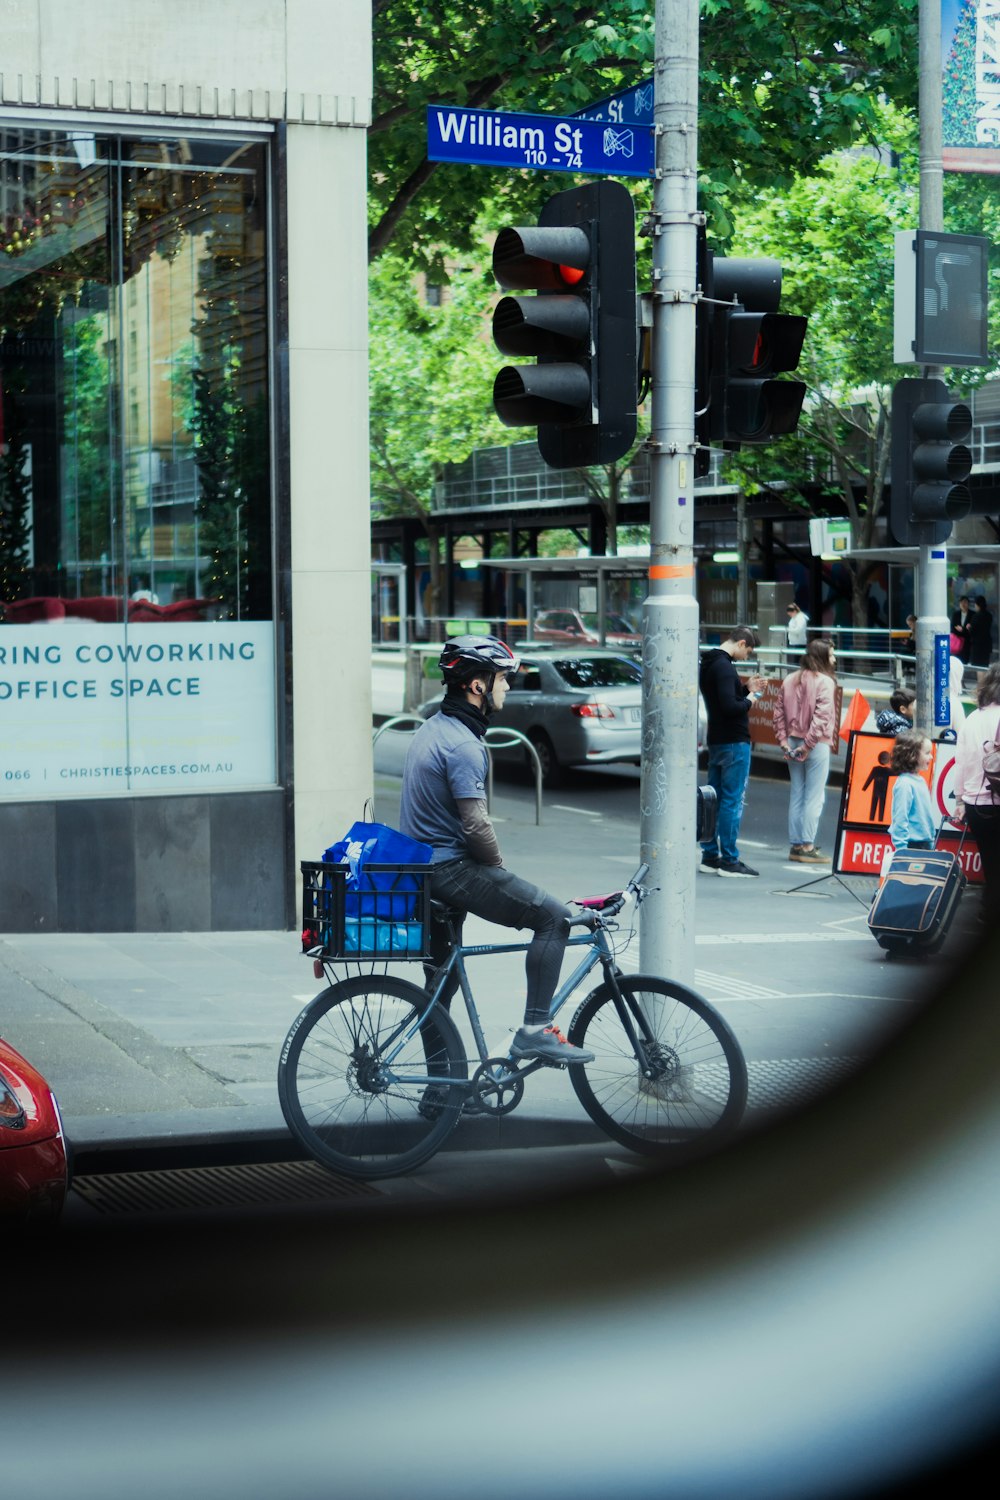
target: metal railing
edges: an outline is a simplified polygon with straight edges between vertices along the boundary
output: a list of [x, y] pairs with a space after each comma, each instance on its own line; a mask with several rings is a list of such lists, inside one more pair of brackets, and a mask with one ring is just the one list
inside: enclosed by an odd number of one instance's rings
[[[892, 640], [907, 632], [885, 627], [833, 626], [829, 627], [809, 627], [808, 634], [809, 639], [828, 639], [833, 641], [839, 663], [844, 671], [852, 675], [882, 678], [894, 686], [900, 685], [915, 672], [915, 656], [890, 649]], [[785, 626], [769, 626], [769, 635], [781, 638], [778, 644], [758, 646], [755, 656], [763, 666], [769, 665], [792, 671], [799, 666], [805, 647], [788, 645], [785, 639]], [[724, 639], [731, 626], [713, 623], [702, 627]], [[704, 643], [699, 647], [702, 652], [710, 648]], [[761, 628], [752, 625], [759, 635]]]
[[[540, 827], [542, 820], [542, 767], [536, 748], [528, 737], [511, 728], [496, 726], [487, 730], [484, 739], [487, 749], [487, 810], [492, 812], [493, 786], [493, 760], [492, 749], [511, 748], [519, 743], [525, 747], [534, 766], [535, 778], [535, 824]], [[426, 722], [422, 715], [403, 713], [387, 719], [374, 732], [372, 738], [373, 749], [381, 736], [388, 730], [398, 730], [404, 725], [412, 726], [413, 732]]]

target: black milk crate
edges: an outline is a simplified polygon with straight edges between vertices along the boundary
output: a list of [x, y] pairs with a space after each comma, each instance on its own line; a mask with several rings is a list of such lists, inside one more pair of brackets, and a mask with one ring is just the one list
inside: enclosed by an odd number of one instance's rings
[[346, 863], [302, 862], [303, 891], [302, 904], [302, 951], [321, 954], [324, 959], [373, 958], [398, 961], [422, 959], [429, 953], [430, 929], [430, 865], [387, 865], [371, 863], [363, 866], [358, 887], [348, 885], [349, 867]]

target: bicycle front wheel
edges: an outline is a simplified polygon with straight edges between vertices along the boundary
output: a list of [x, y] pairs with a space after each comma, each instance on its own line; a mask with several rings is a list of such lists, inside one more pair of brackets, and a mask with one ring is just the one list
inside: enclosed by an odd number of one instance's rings
[[[620, 1000], [607, 982], [583, 1001], [568, 1028], [569, 1041], [595, 1054], [593, 1062], [569, 1067], [570, 1079], [584, 1109], [607, 1134], [638, 1153], [676, 1159], [716, 1147], [734, 1131], [743, 1115], [747, 1094], [747, 1070], [742, 1051], [730, 1027], [708, 1002], [683, 986], [657, 978], [619, 976]], [[640, 1046], [632, 1045], [630, 1029]]]
[[467, 1064], [459, 1035], [448, 1014], [436, 1007], [419, 1027], [416, 1022], [427, 1004], [425, 992], [413, 984], [386, 976], [366, 975], [332, 986], [316, 997], [296, 1019], [283, 1046], [278, 1071], [279, 1100], [287, 1125], [309, 1155], [327, 1167], [355, 1179], [372, 1179], [407, 1173], [436, 1153], [459, 1120], [464, 1091], [456, 1081], [467, 1080]]

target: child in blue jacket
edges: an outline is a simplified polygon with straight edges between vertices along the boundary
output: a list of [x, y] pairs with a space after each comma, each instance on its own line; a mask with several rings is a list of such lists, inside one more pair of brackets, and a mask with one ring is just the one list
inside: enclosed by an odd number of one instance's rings
[[933, 750], [931, 741], [917, 731], [908, 731], [897, 735], [892, 749], [891, 769], [894, 774], [889, 835], [894, 848], [933, 849], [938, 830], [933, 811], [928, 785], [922, 774], [930, 766]]

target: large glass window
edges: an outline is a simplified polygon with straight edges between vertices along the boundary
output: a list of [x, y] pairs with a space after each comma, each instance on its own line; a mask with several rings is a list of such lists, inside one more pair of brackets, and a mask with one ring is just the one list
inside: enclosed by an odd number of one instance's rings
[[271, 533], [269, 465], [265, 146], [228, 139], [135, 139], [73, 131], [0, 129], [0, 712], [4, 745], [0, 795], [42, 797], [137, 789], [194, 789], [267, 784], [275, 780]]

